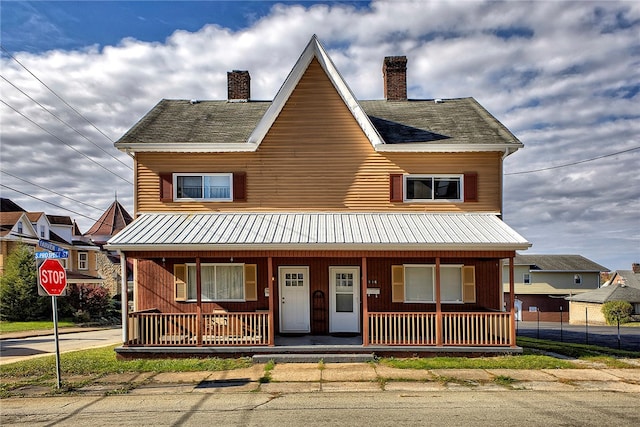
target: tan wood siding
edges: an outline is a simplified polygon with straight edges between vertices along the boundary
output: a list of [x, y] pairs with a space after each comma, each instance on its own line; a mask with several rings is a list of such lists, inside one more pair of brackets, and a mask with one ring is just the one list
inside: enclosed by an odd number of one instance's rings
[[[500, 212], [501, 206], [501, 153], [379, 153], [374, 150], [318, 63], [314, 60], [294, 91], [257, 151], [252, 153], [225, 153], [207, 154], [185, 153], [136, 153], [136, 212], [238, 210], [256, 211], [301, 210], [351, 210], [360, 211], [383, 210]], [[208, 203], [195, 202], [163, 203], [160, 198], [160, 174], [170, 172], [233, 172], [246, 171], [246, 200], [241, 203], [226, 202]], [[478, 201], [471, 203], [415, 203], [389, 202], [389, 174], [462, 174], [466, 172], [478, 173]]]

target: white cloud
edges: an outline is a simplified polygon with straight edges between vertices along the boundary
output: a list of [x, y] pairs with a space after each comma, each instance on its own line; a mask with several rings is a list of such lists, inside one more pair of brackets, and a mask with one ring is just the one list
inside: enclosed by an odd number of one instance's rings
[[[252, 98], [272, 99], [312, 34], [318, 34], [350, 87], [360, 99], [382, 98], [381, 62], [384, 55], [408, 55], [409, 97], [475, 97], [525, 143], [526, 147], [505, 161], [506, 173], [560, 165], [640, 146], [640, 89], [640, 4], [628, 2], [373, 2], [368, 10], [342, 5], [304, 7], [286, 3], [272, 7], [271, 12], [236, 33], [213, 22], [194, 33], [178, 29], [166, 41], [150, 43], [128, 38], [113, 46], [91, 46], [75, 51], [54, 50], [41, 54], [16, 52], [14, 56], [115, 141], [162, 98], [225, 99], [227, 70], [248, 68], [252, 77]], [[539, 173], [505, 176], [505, 219], [535, 244], [531, 252], [577, 252], [613, 268], [626, 268], [640, 258], [638, 226], [640, 206], [639, 150], [579, 165]], [[53, 203], [98, 217], [113, 199], [114, 193], [132, 211], [132, 185], [91, 163], [21, 117], [2, 104], [2, 169], [100, 208], [92, 210], [2, 174], [2, 183]], [[131, 182], [132, 172], [110, 156], [131, 165], [131, 159], [114, 149], [111, 142], [78, 117], [8, 57], [2, 57], [2, 75], [109, 152], [110, 157], [48, 115], [5, 82], [0, 82], [2, 99], [75, 148]], [[2, 194], [29, 209], [58, 213], [64, 212], [3, 188]], [[93, 221], [75, 216], [85, 231]]]

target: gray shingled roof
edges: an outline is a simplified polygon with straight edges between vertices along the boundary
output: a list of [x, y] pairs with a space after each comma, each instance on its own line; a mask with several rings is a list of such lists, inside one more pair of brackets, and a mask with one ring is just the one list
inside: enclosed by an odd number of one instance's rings
[[525, 255], [517, 254], [514, 260], [514, 265], [529, 265], [531, 270], [548, 271], [554, 271], [558, 272], [562, 271], [571, 272], [598, 272], [609, 271], [609, 269], [594, 262], [580, 255], [541, 255], [529, 254]]
[[116, 146], [121, 143], [242, 143], [246, 142], [249, 136], [269, 106], [272, 102], [239, 102], [217, 101], [200, 101], [193, 103], [187, 100], [171, 100], [163, 99], [121, 138], [116, 142]]
[[632, 303], [640, 303], [640, 289], [624, 285], [613, 284], [595, 290], [583, 293], [567, 298], [568, 300], [580, 302], [595, 303], [603, 303], [611, 301], [626, 301]]
[[640, 273], [636, 273], [632, 270], [617, 270], [615, 277], [610, 281], [615, 284], [621, 280], [628, 286], [634, 287], [640, 290]]
[[[450, 144], [520, 144], [516, 137], [472, 98], [446, 99], [440, 103], [436, 103], [432, 100], [384, 101], [360, 101], [360, 104], [383, 139], [388, 144], [419, 142], [434, 142]], [[226, 101], [200, 101], [193, 103], [187, 100], [171, 100], [163, 99], [118, 141], [116, 145], [131, 143], [212, 143], [246, 143], [250, 135], [270, 105], [271, 101], [230, 102]]]

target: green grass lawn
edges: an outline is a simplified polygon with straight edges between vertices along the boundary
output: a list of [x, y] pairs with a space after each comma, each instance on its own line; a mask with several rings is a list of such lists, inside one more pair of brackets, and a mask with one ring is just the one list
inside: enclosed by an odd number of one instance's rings
[[[472, 358], [458, 357], [408, 358], [383, 358], [376, 362], [388, 366], [407, 369], [547, 369], [584, 368], [585, 364], [580, 364], [550, 356], [542, 353], [549, 351], [583, 360], [596, 362], [602, 366], [621, 368], [638, 368], [619, 359], [621, 358], [639, 358], [637, 353], [587, 345], [562, 343], [523, 337], [518, 339], [518, 344], [524, 348], [524, 354], [518, 355]], [[61, 376], [64, 386], [64, 391], [72, 391], [77, 388], [92, 383], [105, 375], [124, 373], [147, 373], [217, 371], [244, 368], [252, 365], [251, 358], [220, 359], [222, 358], [153, 359], [117, 360], [114, 346], [65, 353], [61, 354]], [[0, 365], [0, 397], [5, 397], [15, 394], [15, 390], [25, 385], [52, 387], [52, 392], [56, 379], [55, 356], [51, 355], [8, 364]], [[270, 362], [265, 369], [265, 375], [261, 380], [267, 381], [274, 363]]]
[[[53, 321], [40, 321], [20, 322], [0, 321], [0, 334], [17, 332], [21, 332], [39, 330], [49, 330], [53, 331]], [[58, 320], [58, 326], [59, 328], [76, 326], [74, 322], [67, 320]]]

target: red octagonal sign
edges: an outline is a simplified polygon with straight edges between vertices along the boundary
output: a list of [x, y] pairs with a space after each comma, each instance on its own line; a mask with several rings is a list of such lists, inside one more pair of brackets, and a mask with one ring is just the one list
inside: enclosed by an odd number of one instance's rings
[[66, 271], [57, 259], [46, 259], [39, 268], [39, 277], [41, 285], [50, 296], [60, 296], [63, 292], [66, 286]]

